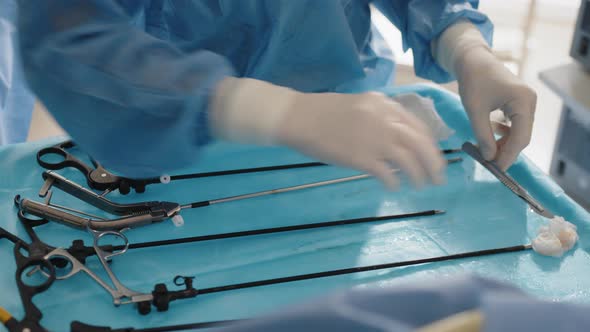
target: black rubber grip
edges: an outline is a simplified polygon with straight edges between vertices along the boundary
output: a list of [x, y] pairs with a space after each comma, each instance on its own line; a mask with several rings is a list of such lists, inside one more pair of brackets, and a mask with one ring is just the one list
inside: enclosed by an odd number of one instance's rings
[[191, 208], [196, 208], [209, 206], [211, 204], [210, 201], [200, 201], [202, 202], [197, 202], [191, 203]]

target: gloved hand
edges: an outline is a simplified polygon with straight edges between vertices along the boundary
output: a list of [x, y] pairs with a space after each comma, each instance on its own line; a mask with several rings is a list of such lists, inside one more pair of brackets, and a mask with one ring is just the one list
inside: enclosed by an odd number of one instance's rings
[[[445, 30], [439, 38], [435, 56], [440, 64], [457, 77], [460, 95], [478, 142], [481, 153], [488, 160], [493, 160], [505, 171], [516, 159], [518, 155], [530, 142], [536, 104], [536, 93], [508, 70], [492, 53], [477, 28], [468, 22], [459, 22]], [[490, 113], [497, 109], [501, 109], [510, 121], [512, 125], [506, 134], [496, 142], [490, 122]]]
[[[536, 104], [536, 93], [515, 76], [488, 50], [484, 48], [477, 48], [467, 52], [457, 64], [456, 69], [460, 94], [478, 141], [481, 154], [488, 160], [495, 160], [498, 166], [505, 170], [515, 161], [519, 154], [530, 142]], [[500, 108], [512, 123], [508, 133], [496, 142], [490, 124], [490, 112]]]
[[412, 114], [404, 110], [402, 106], [384, 95], [376, 93], [352, 94], [322, 93], [303, 93], [257, 80], [228, 78], [218, 88], [211, 109], [210, 119], [215, 136], [233, 141], [253, 143], [276, 143], [288, 146], [327, 163], [358, 169], [374, 175], [390, 188], [396, 188], [398, 181], [391, 168], [397, 167], [410, 176], [416, 186], [420, 186], [428, 180], [436, 184], [443, 183], [446, 164], [428, 127]]
[[390, 188], [397, 187], [397, 180], [390, 167], [397, 167], [410, 176], [416, 186], [422, 186], [427, 178], [437, 185], [444, 181], [443, 174], [446, 165], [429, 130], [421, 121], [387, 96], [376, 93], [351, 94], [322, 93], [324, 94], [298, 94], [282, 122], [277, 138], [279, 142], [296, 149], [303, 153], [326, 162], [362, 170], [376, 176]]

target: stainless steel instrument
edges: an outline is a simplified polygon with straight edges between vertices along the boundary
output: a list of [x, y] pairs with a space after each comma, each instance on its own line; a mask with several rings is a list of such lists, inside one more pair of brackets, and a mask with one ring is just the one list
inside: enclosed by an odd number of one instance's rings
[[462, 150], [468, 154], [488, 170], [502, 183], [523, 200], [531, 207], [533, 211], [542, 216], [548, 218], [552, 218], [556, 216], [536, 200], [515, 180], [497, 166], [494, 162], [488, 161], [483, 157], [476, 146], [469, 142], [465, 142], [462, 147]]

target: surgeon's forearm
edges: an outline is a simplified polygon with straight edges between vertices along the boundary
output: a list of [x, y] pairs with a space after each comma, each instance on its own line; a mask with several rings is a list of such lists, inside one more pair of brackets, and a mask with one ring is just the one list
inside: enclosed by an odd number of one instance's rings
[[[231, 63], [225, 58], [208, 50], [199, 49], [188, 52], [165, 40], [156, 38], [132, 24], [132, 20], [114, 0], [72, 0], [60, 1], [23, 2], [20, 7], [19, 30], [21, 53], [29, 85], [63, 127], [83, 149], [113, 171], [133, 177], [147, 177], [169, 172], [194, 162], [201, 148], [210, 138], [207, 120], [207, 106], [211, 92], [220, 80], [232, 73]], [[141, 7], [139, 0], [135, 5]]]

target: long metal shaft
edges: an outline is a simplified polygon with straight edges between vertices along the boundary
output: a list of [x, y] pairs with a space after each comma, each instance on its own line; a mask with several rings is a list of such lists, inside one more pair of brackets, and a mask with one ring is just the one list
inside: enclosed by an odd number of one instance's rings
[[111, 251], [117, 251], [125, 249], [137, 249], [198, 242], [234, 238], [267, 234], [272, 234], [313, 229], [324, 228], [348, 225], [368, 223], [384, 221], [440, 215], [446, 212], [442, 210], [427, 210], [423, 211], [399, 214], [379, 216], [365, 217], [303, 224], [287, 226], [283, 226], [250, 230], [223, 233], [172, 239], [129, 244], [128, 246], [120, 245], [112, 247]]
[[[283, 193], [324, 186], [341, 183], [353, 181], [363, 179], [371, 177], [368, 173], [359, 175], [342, 178], [311, 183], [289, 187], [275, 189], [242, 195], [218, 199], [212, 200], [211, 199], [210, 204], [217, 204], [229, 202], [239, 200], [263, 196]], [[397, 173], [397, 170], [393, 171]]]
[[[181, 206], [181, 209], [186, 209], [203, 207], [211, 205], [224, 203], [241, 200], [258, 197], [271, 195], [290, 192], [319, 187], [329, 185], [347, 182], [374, 177], [369, 174], [361, 174], [358, 175], [311, 183], [287, 187], [245, 194], [241, 195], [233, 196], [210, 200], [202, 201], [186, 204]], [[456, 163], [462, 161], [462, 158], [452, 158], [447, 160], [448, 164]], [[399, 169], [392, 169], [392, 172], [399, 172]]]
[[[390, 269], [400, 267], [417, 265], [461, 259], [526, 251], [532, 249], [532, 244], [526, 244], [514, 246], [481, 250], [428, 258], [356, 267], [333, 270], [268, 279], [247, 282], [213, 287], [200, 289], [198, 291], [200, 295], [210, 294], [235, 290], [301, 281], [356, 273], [379, 270]], [[125, 332], [129, 331], [146, 332], [165, 332], [214, 327], [224, 325], [229, 325], [245, 320], [228, 320], [226, 321], [220, 321], [197, 323], [184, 325], [168, 326], [162, 326], [153, 328], [141, 329], [124, 328], [122, 329], [112, 329], [108, 327], [101, 327], [100, 331], [109, 332]], [[81, 332], [89, 330], [89, 327], [94, 327], [78, 322], [73, 322], [71, 332]]]
[[461, 253], [435, 257], [396, 262], [373, 265], [348, 268], [296, 275], [241, 283], [200, 289], [198, 293], [202, 295], [206, 294], [263, 286], [321, 278], [349, 274], [400, 267], [447, 261], [451, 260], [508, 253], [515, 252], [524, 251], [532, 249], [532, 244], [521, 245], [475, 251]]
[[[237, 169], [217, 171], [213, 171], [197, 173], [174, 175], [170, 177], [171, 181], [175, 181], [189, 179], [212, 177], [231, 175], [254, 173], [272, 171], [277, 171], [290, 169], [305, 168], [324, 166], [329, 166], [328, 164], [320, 162], [304, 162], [306, 163], [282, 164], [284, 165], [267, 166], [248, 168]], [[446, 154], [451, 154], [461, 152], [460, 148], [441, 149], [441, 153]], [[146, 179], [148, 184], [152, 184], [161, 183], [161, 179], [157, 177]]]

